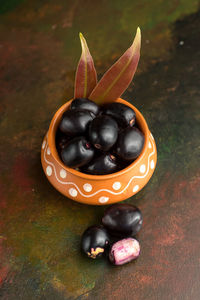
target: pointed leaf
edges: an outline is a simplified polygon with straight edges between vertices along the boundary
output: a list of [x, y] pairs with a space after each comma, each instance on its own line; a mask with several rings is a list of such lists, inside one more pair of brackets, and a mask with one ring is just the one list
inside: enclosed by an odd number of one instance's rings
[[141, 38], [141, 34], [140, 29], [138, 26], [136, 35], [132, 45], [104, 75], [98, 83], [88, 98], [98, 103], [109, 102], [113, 101], [121, 96], [122, 94], [127, 88], [132, 80], [133, 77], [137, 68], [140, 56]]
[[77, 67], [75, 79], [75, 85], [74, 98], [87, 98], [96, 85], [97, 83], [97, 76], [96, 71], [94, 65], [93, 59], [88, 48], [86, 41], [82, 34], [81, 33], [79, 34], [82, 48], [82, 53]]

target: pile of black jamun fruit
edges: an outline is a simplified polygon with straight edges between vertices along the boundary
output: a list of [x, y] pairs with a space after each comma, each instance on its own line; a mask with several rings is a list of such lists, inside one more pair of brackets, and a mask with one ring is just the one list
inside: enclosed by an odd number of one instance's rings
[[136, 159], [140, 154], [143, 148], [144, 142], [144, 135], [138, 128], [136, 124], [136, 115], [133, 109], [128, 106], [118, 102], [113, 102], [100, 106], [88, 99], [84, 98], [77, 98], [72, 101], [69, 109], [63, 113], [56, 135], [56, 144], [57, 150], [61, 159], [66, 166], [76, 169], [84, 173], [96, 175], [102, 175], [114, 173], [126, 167]]
[[130, 204], [121, 204], [115, 204], [111, 206], [106, 209], [102, 218], [100, 225], [95, 225], [91, 226], [84, 231], [81, 240], [81, 248], [83, 253], [88, 257], [94, 259], [101, 257], [105, 255], [109, 258], [110, 262], [116, 265], [122, 265], [138, 258], [140, 254], [140, 246], [139, 242], [135, 238], [142, 226], [143, 220], [142, 213], [137, 207]]

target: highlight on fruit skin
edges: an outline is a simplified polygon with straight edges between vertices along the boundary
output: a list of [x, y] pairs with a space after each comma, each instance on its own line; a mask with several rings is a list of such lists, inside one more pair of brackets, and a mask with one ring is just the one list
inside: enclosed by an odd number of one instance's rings
[[136, 71], [140, 56], [141, 40], [141, 32], [139, 26], [137, 29], [136, 35], [132, 44], [126, 51], [110, 68], [103, 76], [97, 84], [89, 96], [89, 99], [95, 101], [96, 103], [100, 103], [111, 102], [115, 100], [120, 97], [127, 88], [131, 82]]
[[121, 238], [134, 236], [139, 232], [142, 226], [143, 220], [142, 214], [140, 210], [135, 206], [131, 204], [125, 203], [117, 203], [108, 207], [104, 212], [104, 214], [102, 218], [102, 223], [111, 235], [121, 237]]
[[63, 163], [69, 167], [74, 168], [82, 167], [92, 160], [92, 159], [94, 155], [94, 150], [84, 136], [79, 136], [74, 138], [70, 141], [68, 143], [61, 151], [60, 155], [63, 162]]
[[76, 109], [78, 110], [69, 110], [65, 111], [62, 117], [61, 121], [59, 125], [59, 129], [64, 133], [70, 136], [73, 136], [80, 135], [84, 134], [87, 129], [87, 127], [91, 121], [95, 118], [95, 115], [91, 112], [86, 110], [82, 110]]
[[86, 98], [75, 98], [72, 102], [70, 108], [71, 109], [73, 110], [76, 109], [86, 110], [91, 112], [96, 115], [98, 115], [100, 108], [96, 103]]
[[117, 102], [113, 102], [111, 103], [105, 104], [103, 109], [103, 113], [115, 119], [120, 127], [134, 126], [135, 125], [136, 117], [135, 111], [131, 108], [127, 106], [124, 104]]
[[85, 39], [82, 34], [81, 32], [79, 35], [81, 43], [82, 51], [82, 52], [77, 68], [75, 78], [74, 98], [87, 98], [97, 84], [97, 77], [96, 70], [94, 64], [93, 59], [91, 55]]
[[107, 151], [116, 143], [118, 136], [118, 126], [116, 121], [112, 118], [108, 116], [104, 115], [100, 115], [92, 120], [90, 123], [89, 128], [89, 137], [91, 142], [95, 148], [105, 151]]
[[104, 175], [114, 173], [118, 171], [119, 170], [119, 166], [116, 160], [116, 158], [115, 156], [105, 152], [106, 153], [104, 153], [90, 161], [87, 165], [83, 166], [84, 167], [80, 170], [84, 173], [94, 175]]
[[141, 154], [144, 144], [144, 139], [145, 141], [144, 135], [138, 128], [134, 127], [128, 127], [120, 131], [115, 151], [117, 155], [122, 159], [129, 161], [131, 161], [135, 159]]

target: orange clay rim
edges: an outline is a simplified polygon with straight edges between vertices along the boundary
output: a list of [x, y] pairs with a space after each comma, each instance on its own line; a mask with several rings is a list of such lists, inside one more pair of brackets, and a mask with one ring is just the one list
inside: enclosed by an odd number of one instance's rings
[[139, 116], [139, 124], [141, 128], [144, 135], [145, 139], [144, 145], [141, 153], [137, 159], [127, 167], [117, 172], [105, 175], [94, 175], [86, 174], [68, 167], [64, 165], [59, 156], [56, 147], [55, 141], [55, 137], [59, 122], [61, 119], [62, 115], [70, 105], [73, 100], [73, 99], [70, 100], [60, 107], [55, 114], [51, 121], [47, 137], [52, 156], [53, 156], [56, 161], [62, 168], [76, 176], [80, 177], [84, 179], [95, 180], [104, 180], [113, 178], [128, 172], [138, 164], [143, 158], [144, 157], [147, 146], [149, 135], [148, 137], [149, 130], [146, 122], [143, 116], [139, 111], [137, 108], [127, 101], [124, 100], [120, 98], [119, 98], [115, 100], [126, 105], [127, 105], [133, 109], [136, 113], [137, 119]]

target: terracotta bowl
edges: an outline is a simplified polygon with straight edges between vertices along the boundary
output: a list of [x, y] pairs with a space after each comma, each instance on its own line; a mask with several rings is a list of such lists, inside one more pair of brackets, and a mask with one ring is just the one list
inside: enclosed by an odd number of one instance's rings
[[157, 152], [154, 139], [148, 128], [146, 121], [140, 112], [131, 104], [120, 98], [115, 101], [120, 102], [134, 109], [136, 113], [137, 122], [145, 137], [145, 141], [143, 149], [139, 157], [134, 162], [124, 169], [115, 173], [107, 175], [93, 175], [85, 174], [64, 165], [60, 159], [56, 149], [55, 140], [56, 131], [62, 116], [63, 112], [67, 110], [72, 100], [69, 101], [62, 106], [55, 114], [50, 124], [49, 130], [43, 140], [41, 152], [41, 159], [44, 172], [51, 184], [60, 192], [67, 197], [79, 202], [92, 205], [101, 205], [110, 204], [124, 200], [132, 196], [141, 190], [148, 182], [154, 172], [157, 160]]

